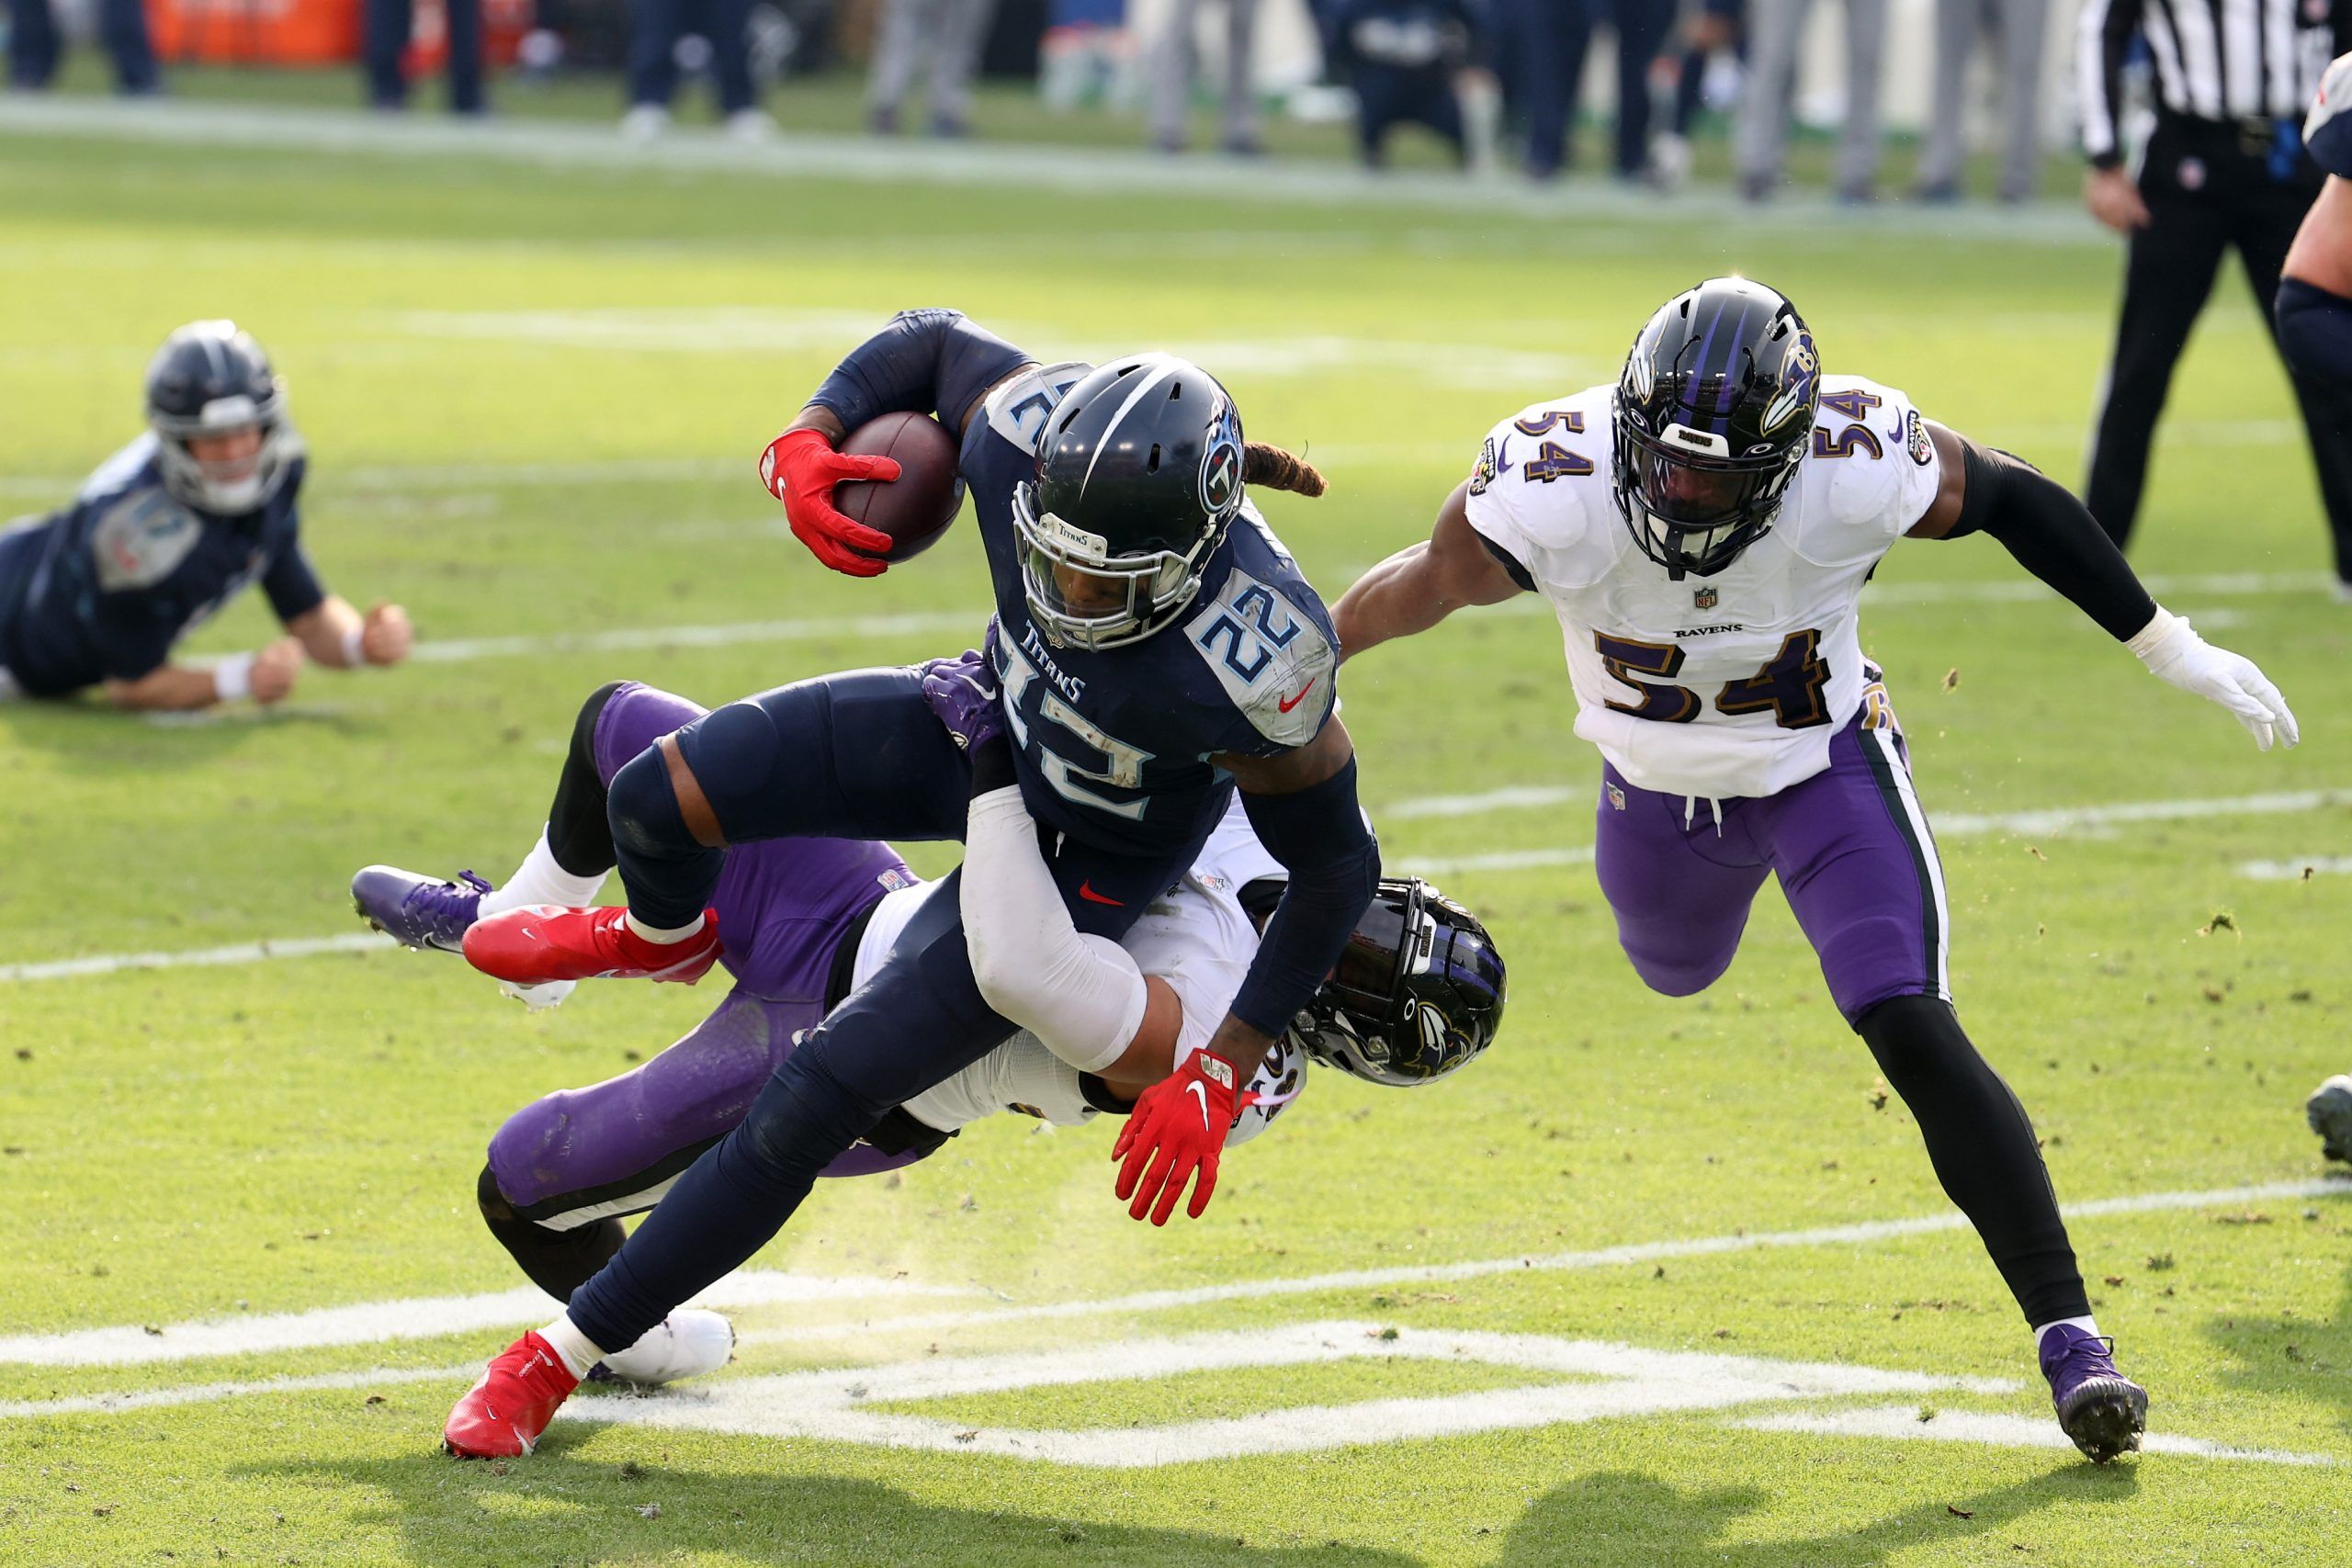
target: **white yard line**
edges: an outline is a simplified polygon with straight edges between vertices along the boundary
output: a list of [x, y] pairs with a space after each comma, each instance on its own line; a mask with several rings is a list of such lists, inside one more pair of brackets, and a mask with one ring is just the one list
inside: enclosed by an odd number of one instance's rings
[[[2046, 1417], [2029, 1417], [1939, 1409], [1929, 1421], [1921, 1421], [1917, 1404], [1820, 1413], [1781, 1412], [1736, 1420], [1730, 1424], [1746, 1430], [1904, 1440], [1955, 1441], [2002, 1447], [2072, 1450], [2074, 1443]], [[2330, 1455], [2243, 1448], [2174, 1434], [2155, 1433], [2143, 1438], [2143, 1452], [2306, 1467], [2329, 1467], [2338, 1462]]]
[[390, 938], [372, 931], [322, 937], [267, 940], [201, 949], [118, 953], [53, 961], [0, 964], [0, 983], [61, 979], [153, 968], [244, 964], [274, 959], [306, 957], [330, 953], [372, 952], [393, 945]]
[[[139, 1365], [424, 1338], [523, 1323], [546, 1315], [556, 1302], [532, 1285], [471, 1295], [398, 1299], [290, 1313], [242, 1315], [147, 1326], [131, 1325], [0, 1337], [0, 1363], [57, 1367]], [[976, 1292], [963, 1288], [918, 1284], [894, 1279], [811, 1276], [767, 1270], [749, 1270], [731, 1275], [697, 1298], [697, 1304], [739, 1308], [797, 1303], [862, 1302], [886, 1298], [967, 1296]]]
[[2352, 856], [2316, 856], [2282, 860], [2255, 860], [2243, 863], [2239, 868], [2240, 874], [2252, 879], [2276, 881], [2301, 881], [2315, 875], [2352, 874]]
[[[2102, 831], [2121, 824], [2242, 816], [2288, 815], [2352, 807], [2352, 789], [2327, 789], [2188, 800], [2134, 802], [1993, 814], [1954, 814], [1931, 818], [1939, 840], [2003, 833], [2042, 836]], [[0, 964], [0, 984], [64, 979], [170, 967], [231, 965], [333, 953], [374, 952], [393, 947], [390, 939], [370, 931], [334, 936], [274, 939], [201, 949], [92, 955], [79, 958]], [[1484, 794], [1419, 797], [1392, 803], [1374, 814], [1381, 821], [1464, 818], [1498, 811], [1559, 807], [1590, 799], [1590, 784], [1511, 787]], [[1570, 867], [1591, 863], [1595, 852], [1590, 845], [1566, 845], [1448, 856], [1403, 857], [1396, 863], [1406, 873], [1428, 877]], [[2240, 868], [2245, 874], [2300, 877], [2306, 863], [2326, 870], [2352, 869], [2349, 860], [2343, 866], [2332, 862], [2256, 862]], [[870, 625], [901, 625], [922, 617], [874, 617]], [[2275, 874], [2252, 868], [2290, 865], [2293, 871]]]

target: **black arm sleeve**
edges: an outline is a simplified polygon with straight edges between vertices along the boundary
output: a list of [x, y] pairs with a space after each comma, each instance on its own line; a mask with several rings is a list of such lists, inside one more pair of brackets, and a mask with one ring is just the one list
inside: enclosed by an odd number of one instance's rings
[[958, 438], [969, 410], [991, 386], [1031, 361], [1021, 350], [972, 323], [959, 311], [944, 308], [899, 311], [879, 333], [850, 352], [808, 400], [830, 411], [851, 431], [887, 412], [934, 413]]
[[1261, 947], [1230, 1008], [1242, 1023], [1267, 1035], [1279, 1035], [1311, 998], [1333, 967], [1377, 888], [1380, 871], [1379, 848], [1357, 802], [1357, 765], [1352, 759], [1325, 782], [1287, 795], [1241, 795], [1248, 819], [1265, 848], [1289, 873], [1288, 884], [1261, 937]]
[[2075, 496], [2027, 463], [2009, 454], [1963, 442], [1964, 492], [1961, 515], [1949, 538], [1981, 531], [1998, 540], [2025, 569], [2069, 600], [2116, 639], [2129, 641], [2153, 620], [2157, 607], [2116, 546]]
[[1502, 567], [1512, 581], [1522, 592], [1539, 592], [1529, 570], [1500, 545], [1473, 527], [1472, 531], [1491, 557]]

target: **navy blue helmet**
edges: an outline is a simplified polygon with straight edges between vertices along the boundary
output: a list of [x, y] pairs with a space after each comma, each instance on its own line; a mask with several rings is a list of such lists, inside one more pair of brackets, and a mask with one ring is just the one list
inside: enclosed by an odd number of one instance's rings
[[1302, 1047], [1313, 1060], [1372, 1082], [1398, 1088], [1423, 1085], [1458, 1070], [1490, 1046], [1501, 1023], [1506, 994], [1505, 966], [1492, 938], [1476, 918], [1419, 879], [1383, 879], [1333, 972], [1283, 1038]]
[[1718, 574], [1767, 531], [1808, 446], [1819, 399], [1820, 366], [1813, 337], [1787, 298], [1750, 279], [1722, 277], [1706, 281], [1663, 305], [1642, 329], [1621, 375], [1612, 416], [1612, 479], [1619, 508], [1640, 549], [1676, 578]]
[[1232, 398], [1213, 376], [1187, 361], [1162, 354], [1141, 354], [1102, 365], [1072, 387], [1056, 408], [1040, 440], [1035, 478], [1016, 487], [1012, 509], [1028, 607], [1041, 632], [1055, 644], [1101, 649], [1142, 639], [1170, 625], [1196, 597], [1207, 561], [1242, 506], [1243, 432]]
[[[299, 446], [287, 419], [285, 389], [264, 351], [250, 334], [225, 320], [192, 322], [173, 332], [152, 360], [145, 379], [145, 415], [159, 442], [162, 473], [166, 489], [183, 502], [214, 513], [234, 515], [258, 509], [276, 492]], [[247, 429], [260, 433], [259, 452], [223, 461], [201, 462], [188, 447], [191, 438], [223, 436]]]

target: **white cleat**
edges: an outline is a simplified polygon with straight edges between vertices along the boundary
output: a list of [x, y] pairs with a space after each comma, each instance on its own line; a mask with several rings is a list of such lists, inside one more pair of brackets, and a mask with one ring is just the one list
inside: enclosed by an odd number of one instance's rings
[[554, 1008], [561, 1004], [576, 988], [577, 981], [560, 980], [536, 985], [524, 985], [507, 981], [497, 982], [501, 995], [521, 1001], [527, 1010], [535, 1012]]
[[724, 121], [723, 130], [726, 136], [738, 142], [751, 144], [763, 144], [775, 141], [779, 133], [777, 124], [766, 111], [757, 108], [746, 108], [730, 113]]
[[649, 142], [665, 136], [672, 127], [672, 117], [668, 109], [657, 104], [639, 104], [628, 110], [619, 123], [619, 133], [625, 141], [636, 143]]
[[731, 1359], [735, 1335], [730, 1321], [718, 1312], [682, 1307], [627, 1349], [606, 1357], [588, 1374], [594, 1381], [622, 1381], [643, 1385], [661, 1384], [703, 1375], [721, 1369]]

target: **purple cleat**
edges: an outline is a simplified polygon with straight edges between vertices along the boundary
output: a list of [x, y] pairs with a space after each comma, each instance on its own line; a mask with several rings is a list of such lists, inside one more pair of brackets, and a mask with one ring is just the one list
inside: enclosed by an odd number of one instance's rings
[[2051, 1385], [2054, 1408], [2063, 1430], [2094, 1463], [2106, 1463], [2124, 1451], [2139, 1450], [2149, 1399], [2144, 1389], [2122, 1376], [2112, 1360], [2113, 1340], [2061, 1324], [2042, 1337], [2039, 1356], [2041, 1371]]
[[407, 947], [460, 953], [465, 931], [476, 922], [481, 898], [492, 890], [492, 885], [468, 869], [457, 882], [433, 878], [387, 865], [369, 865], [356, 874], [351, 886], [356, 910], [372, 926]]

